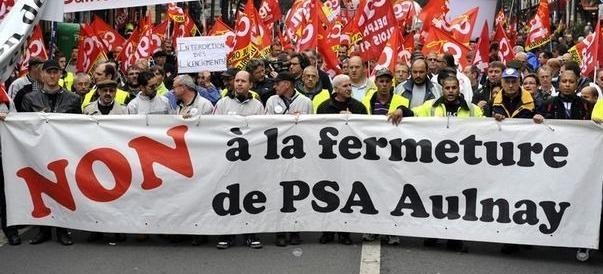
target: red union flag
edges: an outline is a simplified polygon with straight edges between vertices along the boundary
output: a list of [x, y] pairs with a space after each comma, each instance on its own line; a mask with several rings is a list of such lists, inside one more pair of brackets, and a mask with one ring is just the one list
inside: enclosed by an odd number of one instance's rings
[[378, 60], [372, 73], [372, 76], [378, 69], [386, 68], [390, 70], [391, 72], [395, 71], [395, 67], [399, 52], [401, 47], [402, 41], [401, 35], [399, 31], [395, 31], [392, 35], [390, 39], [387, 43], [383, 50]]
[[32, 57], [36, 57], [40, 58], [44, 60], [48, 59], [48, 55], [44, 43], [43, 36], [40, 25], [36, 25], [33, 30], [31, 37], [29, 39], [28, 46], [25, 52], [24, 58], [22, 60], [20, 67], [19, 75], [22, 76], [28, 73], [28, 65], [29, 61]]
[[549, 15], [548, 1], [542, 0], [534, 17], [529, 23], [530, 29], [527, 36], [525, 46], [526, 51], [536, 48], [550, 41], [552, 35], [551, 31]]
[[501, 9], [500, 9], [497, 14], [495, 20], [494, 29], [498, 28], [499, 25], [504, 27], [507, 23], [507, 20], [503, 10]]
[[514, 58], [514, 54], [513, 49], [514, 45], [512, 44], [511, 43], [503, 29], [502, 25], [498, 25], [496, 29], [495, 35], [493, 40], [498, 41], [499, 45], [499, 56], [501, 61], [505, 63], [513, 59]]
[[413, 18], [417, 17], [421, 11], [420, 7], [415, 1], [409, 0], [395, 0], [393, 6], [394, 14], [398, 22], [400, 29], [404, 30], [404, 27], [408, 25], [412, 25]]
[[126, 40], [122, 36], [99, 17], [96, 15], [90, 25], [104, 45], [107, 50], [112, 51], [112, 50], [121, 51], [121, 47], [125, 44]]
[[218, 36], [225, 35], [226, 37], [226, 45], [229, 49], [228, 52], [231, 53], [234, 48], [236, 35], [234, 31], [227, 25], [223, 22], [221, 18], [219, 18], [221, 17], [217, 18], [213, 27], [209, 30], [208, 35], [211, 36]]
[[311, 0], [296, 0], [291, 8], [287, 14], [285, 21], [285, 26], [286, 34], [293, 43], [297, 43], [301, 35], [303, 25], [303, 21], [306, 20], [311, 2]]
[[431, 21], [435, 18], [445, 17], [449, 10], [448, 5], [448, 0], [430, 0], [423, 8], [419, 15], [419, 19], [423, 22], [423, 31], [428, 31], [431, 26]]
[[[230, 57], [228, 58], [230, 65], [241, 69], [245, 67], [248, 61], [251, 57], [251, 54], [253, 46], [251, 43], [252, 35], [252, 21], [247, 13], [247, 8], [244, 12], [239, 12], [235, 28], [236, 39], [235, 40], [235, 45]], [[248, 5], [251, 1], [248, 1]]]
[[434, 25], [435, 26], [447, 32], [451, 33], [453, 38], [460, 42], [464, 44], [468, 44], [471, 39], [472, 34], [474, 25], [479, 11], [479, 7], [475, 7], [454, 19], [449, 23], [445, 21], [442, 17], [433, 19]]
[[153, 27], [148, 27], [146, 31], [143, 34], [139, 41], [134, 54], [135, 61], [151, 57], [155, 52], [160, 51], [163, 40], [166, 36], [167, 28], [169, 21], [165, 19], [163, 22]]
[[412, 58], [412, 53], [414, 50], [415, 45], [414, 36], [414, 32], [410, 32], [412, 33], [408, 33], [406, 37], [403, 37], [402, 47], [398, 53], [398, 61], [404, 62], [405, 63], [410, 66], [411, 56]]
[[600, 24], [598, 24], [594, 32], [590, 34], [584, 39], [573, 47], [568, 50], [571, 54], [573, 59], [580, 63], [581, 71], [581, 75], [588, 75], [594, 71], [597, 65], [596, 63], [597, 59], [597, 52], [600, 45]]
[[476, 44], [475, 52], [475, 56], [473, 61], [473, 65], [476, 65], [481, 72], [485, 72], [488, 67], [489, 61], [489, 49], [490, 45], [489, 36], [489, 31], [487, 21], [485, 21], [482, 30], [479, 40], [478, 44]]
[[318, 35], [319, 31], [322, 31], [322, 24], [319, 18], [320, 18], [319, 13], [322, 13], [321, 5], [320, 1], [312, 0], [310, 7], [310, 15], [308, 19], [303, 19], [303, 27], [301, 35], [298, 41], [295, 49], [299, 52], [310, 49], [316, 49], [318, 45]]
[[277, 21], [280, 20], [282, 16], [280, 8], [278, 1], [274, 0], [263, 0], [259, 9], [258, 8], [258, 13], [261, 19], [265, 26], [268, 26], [271, 30], [271, 26]]
[[359, 5], [353, 20], [351, 21], [358, 29], [362, 35], [362, 40], [359, 44], [360, 48], [360, 56], [365, 60], [373, 60], [378, 59], [387, 42], [391, 37], [397, 27], [396, 19], [393, 10], [391, 1], [383, 0], [377, 0], [373, 1], [369, 0], [362, 0]]
[[431, 28], [425, 41], [425, 44], [422, 50], [425, 55], [432, 52], [439, 53], [447, 53], [451, 54], [454, 58], [456, 63], [465, 68], [468, 64], [467, 58], [467, 54], [470, 50], [467, 46], [457, 41], [451, 36], [447, 33], [437, 28]]
[[90, 72], [94, 66], [95, 63], [101, 60], [105, 60], [106, 56], [103, 43], [99, 40], [91, 26], [84, 23], [81, 28], [80, 35], [80, 39], [78, 47], [78, 54], [76, 68], [78, 72]]
[[148, 17], [145, 17], [140, 20], [136, 29], [132, 33], [126, 42], [123, 49], [120, 53], [117, 58], [120, 64], [120, 68], [123, 73], [125, 73], [130, 65], [134, 64], [135, 60], [134, 54], [138, 44], [145, 30], [150, 27], [150, 21]]

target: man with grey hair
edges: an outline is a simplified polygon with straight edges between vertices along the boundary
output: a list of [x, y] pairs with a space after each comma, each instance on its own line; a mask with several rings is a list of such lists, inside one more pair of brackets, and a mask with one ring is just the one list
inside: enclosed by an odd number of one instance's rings
[[75, 75], [74, 83], [72, 89], [72, 91], [78, 95], [83, 99], [86, 94], [90, 91], [92, 87], [92, 83], [91, 78], [87, 73], [80, 72]]
[[176, 113], [183, 116], [185, 118], [201, 115], [208, 115], [213, 113], [213, 106], [211, 102], [199, 95], [196, 89], [196, 85], [193, 79], [188, 75], [179, 75], [174, 79], [173, 90], [175, 95], [178, 100], [178, 104], [176, 108]]
[[333, 82], [334, 89], [333, 92], [328, 100], [320, 104], [317, 110], [317, 114], [363, 114], [367, 114], [367, 111], [364, 105], [359, 101], [353, 98], [352, 97], [352, 85], [350, 77], [346, 75], [341, 74], [334, 77]]

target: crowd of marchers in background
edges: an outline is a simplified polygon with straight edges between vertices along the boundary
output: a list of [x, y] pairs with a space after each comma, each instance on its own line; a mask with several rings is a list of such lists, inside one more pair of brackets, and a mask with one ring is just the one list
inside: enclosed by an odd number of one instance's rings
[[[372, 70], [373, 62], [363, 59], [346, 45], [341, 45], [339, 55], [341, 74], [330, 75], [322, 69], [322, 58], [313, 50], [298, 53], [275, 42], [267, 59], [251, 59], [244, 69], [231, 68], [221, 72], [202, 71], [192, 74], [178, 74], [176, 55], [167, 42], [162, 50], [154, 54], [152, 59], [140, 61], [128, 67], [125, 73], [120, 73], [118, 64], [111, 60], [98, 63], [91, 74], [74, 72], [73, 66], [77, 53], [69, 59], [60, 53], [52, 60], [30, 59], [28, 75], [7, 81], [7, 94], [0, 94], [0, 111], [3, 119], [12, 112], [72, 113], [90, 115], [172, 114], [189, 118], [201, 115], [242, 115], [358, 114], [387, 116], [392, 123], [397, 124], [407, 117], [492, 117], [498, 121], [508, 118], [526, 118], [540, 124], [547, 119], [593, 120], [600, 123], [603, 119], [603, 69], [597, 69], [595, 76], [581, 75], [579, 64], [572, 60], [568, 54], [557, 48], [552, 51], [524, 52], [521, 47], [516, 48], [515, 59], [505, 64], [498, 59], [498, 46], [493, 43], [488, 67], [481, 72], [476, 66], [461, 68], [451, 54], [432, 52], [424, 55], [417, 48], [409, 63], [398, 62], [393, 72], [386, 68]], [[22, 242], [15, 227], [6, 227], [4, 185], [2, 179], [2, 227], [10, 245], [17, 245]], [[301, 244], [300, 233], [277, 233], [275, 243], [280, 246]], [[42, 243], [52, 238], [51, 227], [40, 227], [38, 232], [30, 241], [31, 245]], [[400, 236], [363, 234], [363, 240], [370, 241], [380, 238], [390, 245], [400, 244]], [[107, 238], [116, 241], [128, 240], [125, 234], [106, 235], [92, 231], [87, 240], [92, 242]], [[69, 230], [56, 227], [56, 239], [63, 245], [73, 245]], [[245, 244], [253, 248], [261, 248], [263, 244], [254, 234], [247, 234], [242, 236]], [[219, 236], [217, 247], [223, 249], [236, 244], [234, 235]], [[456, 251], [466, 251], [467, 247], [462, 240], [447, 240], [446, 247]], [[335, 233], [325, 231], [319, 239], [320, 244], [335, 241]], [[337, 233], [337, 240], [343, 244], [352, 244], [349, 233]], [[522, 246], [507, 244], [500, 250], [505, 253], [519, 252]], [[194, 236], [190, 239], [195, 246], [207, 242], [207, 236]], [[167, 235], [168, 240], [179, 241], [188, 237], [180, 235]], [[425, 246], [435, 246], [438, 239], [425, 239]], [[135, 235], [135, 239], [141, 241], [148, 239], [149, 235]], [[578, 256], [588, 256], [588, 250], [579, 249]]]

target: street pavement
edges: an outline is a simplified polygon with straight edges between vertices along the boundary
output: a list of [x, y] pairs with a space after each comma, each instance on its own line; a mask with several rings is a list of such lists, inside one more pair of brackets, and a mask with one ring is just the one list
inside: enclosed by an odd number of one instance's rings
[[422, 245], [422, 240], [415, 238], [403, 238], [400, 246], [381, 245], [379, 259], [370, 262], [380, 264], [376, 271], [361, 266], [363, 246], [359, 235], [353, 235], [354, 245], [346, 246], [335, 243], [323, 245], [317, 243], [321, 233], [302, 233], [303, 244], [298, 246], [278, 247], [273, 244], [274, 234], [259, 235], [264, 243], [264, 248], [257, 250], [250, 249], [239, 244], [226, 250], [215, 249], [216, 237], [210, 237], [209, 243], [199, 246], [191, 246], [189, 240], [175, 243], [154, 235], [147, 242], [137, 242], [131, 234], [126, 242], [113, 245], [107, 240], [95, 243], [86, 243], [87, 233], [77, 231], [73, 233], [75, 245], [65, 247], [53, 240], [37, 246], [27, 245], [27, 240], [33, 237], [33, 230], [26, 230], [22, 236], [23, 243], [19, 246], [7, 246], [4, 238], [0, 238], [0, 273], [24, 273], [28, 274], [45, 273], [221, 273], [421, 273], [603, 273], [603, 255], [595, 252], [588, 263], [580, 263], [575, 260], [575, 249], [540, 247], [524, 249], [518, 254], [504, 255], [499, 252], [500, 244], [468, 242], [468, 253], [453, 252], [446, 250], [443, 244], [437, 247], [427, 248]]

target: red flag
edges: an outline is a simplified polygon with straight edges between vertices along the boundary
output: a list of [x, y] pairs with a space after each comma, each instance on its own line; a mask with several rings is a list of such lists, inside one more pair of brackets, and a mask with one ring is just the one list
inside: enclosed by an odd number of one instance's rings
[[117, 51], [121, 51], [121, 47], [125, 44], [126, 40], [116, 31], [98, 16], [94, 16], [94, 18], [90, 25], [96, 34], [104, 45], [106, 49], [110, 51], [115, 49]]
[[489, 59], [489, 49], [490, 45], [489, 36], [489, 31], [487, 21], [485, 21], [481, 33], [478, 44], [476, 44], [475, 52], [475, 56], [473, 61], [473, 65], [476, 65], [481, 72], [485, 72], [488, 67]]
[[595, 70], [596, 66], [597, 57], [598, 49], [600, 46], [600, 24], [598, 23], [594, 32], [585, 37], [582, 41], [578, 43], [567, 51], [572, 54], [573, 59], [580, 63], [581, 73], [583, 75], [589, 75]]
[[276, 21], [280, 20], [282, 16], [280, 8], [278, 1], [274, 0], [263, 0], [258, 11], [258, 13], [264, 25], [271, 29], [271, 27]]
[[230, 65], [241, 69], [245, 67], [248, 61], [252, 55], [253, 45], [251, 44], [252, 34], [252, 20], [249, 15], [247, 9], [247, 5], [248, 7], [250, 2], [252, 6], [253, 1], [248, 1], [245, 10], [241, 12], [239, 12], [238, 17], [236, 22], [235, 31], [236, 36], [235, 45], [231, 55], [228, 59], [230, 63]]
[[544, 0], [541, 0], [537, 12], [534, 17], [529, 23], [530, 29], [527, 36], [525, 44], [525, 50], [527, 51], [540, 46], [549, 42], [552, 34], [551, 29], [549, 15], [548, 1]]
[[5, 85], [6, 84], [2, 83], [0, 85], [0, 104], [4, 104], [8, 106], [8, 105], [10, 102], [10, 98], [7, 93], [6, 90]]
[[443, 18], [434, 18], [433, 22], [435, 26], [447, 32], [451, 33], [453, 38], [458, 41], [464, 44], [468, 44], [471, 39], [472, 34], [474, 25], [479, 11], [479, 7], [476, 7], [468, 11], [467, 11], [451, 21], [450, 23], [446, 22]]
[[391, 72], [395, 71], [395, 67], [402, 40], [401, 35], [399, 31], [395, 31], [392, 35], [390, 39], [386, 44], [378, 60], [372, 73], [372, 76], [378, 70], [384, 68], [388, 68]]
[[[332, 76], [336, 75], [341, 73], [337, 56], [337, 52], [339, 45], [339, 41], [336, 37], [336, 31], [331, 30], [338, 25], [336, 24], [330, 24], [331, 28], [330, 30], [319, 27], [318, 30], [318, 37], [317, 50], [323, 57], [324, 61], [323, 65], [325, 72], [329, 73]], [[338, 24], [339, 30], [341, 30], [342, 26]]]
[[36, 25], [33, 30], [32, 34], [28, 41], [28, 46], [25, 52], [25, 55], [21, 62], [19, 74], [21, 76], [27, 74], [28, 70], [28, 66], [29, 60], [33, 57], [38, 57], [44, 60], [48, 59], [48, 55], [44, 43], [43, 36], [40, 25]]
[[225, 35], [226, 37], [226, 45], [229, 49], [228, 52], [229, 54], [233, 51], [235, 44], [236, 35], [234, 31], [227, 25], [224, 23], [220, 17], [218, 17], [215, 22], [212, 28], [209, 30], [208, 35], [211, 36], [218, 36]]
[[419, 14], [420, 10], [420, 6], [418, 7], [415, 1], [409, 0], [395, 0], [393, 6], [394, 13], [398, 22], [399, 28], [400, 30], [404, 30], [405, 26], [413, 24], [413, 18], [416, 18]]
[[285, 26], [286, 34], [292, 42], [296, 43], [300, 39], [301, 33], [303, 26], [303, 22], [306, 18], [307, 10], [311, 3], [311, 0], [296, 0], [291, 8], [287, 14], [285, 21]]
[[14, 5], [15, 4], [14, 0], [0, 0], [0, 23], [9, 12]]
[[[320, 18], [319, 13], [322, 13], [322, 3], [316, 0], [312, 0], [310, 7], [311, 14], [309, 19], [304, 19], [302, 25], [303, 26], [302, 33], [298, 42], [295, 49], [299, 52], [310, 49], [316, 49], [318, 45], [318, 35], [319, 31], [322, 31], [322, 23], [319, 18]], [[328, 33], [325, 37], [328, 37]]]
[[412, 55], [412, 53], [414, 50], [415, 45], [414, 36], [414, 32], [410, 32], [412, 33], [407, 34], [407, 36], [402, 38], [402, 45], [398, 53], [398, 59], [399, 63], [400, 61], [405, 63], [410, 66], [411, 59]]
[[499, 45], [499, 56], [501, 60], [502, 61], [506, 63], [506, 62], [511, 60], [514, 58], [513, 45], [508, 38], [501, 25], [498, 25], [496, 29], [495, 35], [493, 40], [498, 41]]
[[378, 58], [386, 44], [389, 40], [397, 27], [396, 20], [391, 1], [376, 1], [362, 0], [359, 5], [354, 18], [351, 23], [355, 25], [362, 34], [362, 42], [360, 42], [360, 56], [365, 60], [374, 60]]
[[136, 29], [132, 33], [124, 45], [123, 49], [120, 53], [117, 58], [120, 64], [120, 68], [123, 73], [126, 73], [127, 69], [130, 65], [134, 64], [135, 60], [135, 51], [142, 35], [146, 29], [150, 27], [151, 23], [150, 22], [150, 18], [146, 17], [141, 19]]
[[181, 21], [173, 21], [173, 28], [171, 37], [172, 39], [172, 43], [176, 48], [176, 39], [182, 37], [191, 37], [195, 36], [198, 31], [198, 29], [193, 19], [189, 15], [188, 11], [185, 11], [182, 17], [185, 20]]
[[442, 53], [447, 53], [451, 54], [454, 58], [456, 63], [460, 65], [460, 67], [466, 67], [468, 64], [467, 55], [470, 50], [467, 46], [454, 39], [451, 35], [437, 28], [430, 28], [430, 31], [424, 45], [423, 49], [423, 53], [426, 55], [431, 52]]
[[153, 27], [150, 27], [144, 32], [139, 41], [134, 54], [134, 61], [145, 59], [150, 57], [156, 52], [161, 50], [161, 46], [163, 41], [166, 36], [169, 20], [164, 20], [163, 22]]
[[494, 28], [497, 29], [499, 25], [500, 26], [505, 27], [507, 23], [507, 20], [503, 10], [501, 8], [498, 12], [496, 17], [495, 20]]
[[434, 18], [445, 17], [449, 10], [448, 5], [448, 0], [430, 0], [423, 8], [419, 15], [419, 19], [423, 22], [423, 27], [425, 31], [431, 26], [431, 22]]
[[345, 17], [340, 17], [341, 11], [341, 4], [339, 0], [326, 0], [323, 4], [323, 12], [327, 20], [323, 23], [330, 23], [339, 18], [339, 19], [343, 19]]
[[596, 32], [597, 32], [599, 36], [597, 40], [598, 42], [597, 48], [594, 50], [597, 50], [596, 58], [595, 58], [597, 61], [597, 68], [600, 68], [603, 64], [603, 46], [600, 40], [603, 39], [603, 28], [602, 28], [599, 26], [598, 25], [595, 31]]
[[82, 24], [80, 34], [80, 39], [78, 47], [78, 54], [76, 68], [78, 72], [90, 72], [94, 66], [97, 62], [106, 59], [106, 55], [104, 50], [104, 46], [100, 40], [99, 40], [91, 26], [86, 24]]

